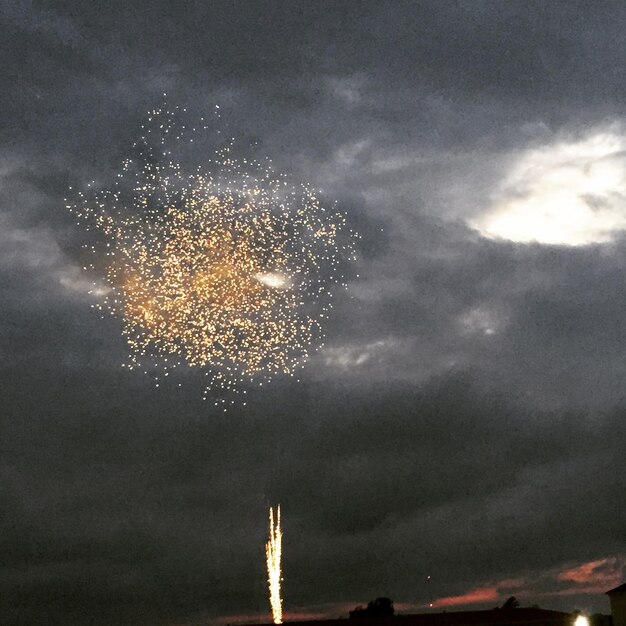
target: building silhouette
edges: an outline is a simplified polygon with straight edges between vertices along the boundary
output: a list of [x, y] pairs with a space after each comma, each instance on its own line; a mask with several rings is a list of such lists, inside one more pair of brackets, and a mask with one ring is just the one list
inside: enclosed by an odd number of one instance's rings
[[613, 626], [626, 626], [626, 583], [625, 583], [617, 587], [606, 592], [609, 597], [613, 621]]

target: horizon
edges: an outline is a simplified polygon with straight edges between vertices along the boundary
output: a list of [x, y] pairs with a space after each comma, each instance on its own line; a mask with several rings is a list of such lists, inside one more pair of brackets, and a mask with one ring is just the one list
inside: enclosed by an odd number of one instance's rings
[[[559, 610], [549, 607], [533, 605], [528, 607], [522, 605], [512, 608], [505, 608], [501, 606], [476, 608], [468, 608], [476, 605], [465, 605], [467, 608], [437, 609], [421, 606], [404, 604], [401, 610], [396, 609], [393, 615], [383, 617], [377, 616], [354, 618], [350, 617], [349, 610], [337, 616], [337, 611], [332, 609], [315, 614], [311, 613], [294, 613], [284, 619], [284, 623], [293, 623], [321, 621], [353, 620], [359, 624], [360, 620], [371, 621], [401, 617], [424, 616], [433, 615], [475, 613], [488, 613], [492, 611], [503, 611], [507, 612], [522, 609], [547, 611], [567, 615], [574, 615], [580, 613], [589, 617], [596, 615], [610, 616], [610, 609], [608, 613], [598, 612], [588, 615], [575, 608], [568, 611]], [[220, 624], [228, 624], [232, 626], [241, 626], [263, 624], [271, 624], [271, 620], [263, 620], [263, 616], [251, 616], [247, 619], [230, 620], [226, 616], [220, 619]], [[336, 607], [346, 606], [346, 603], [339, 603]], [[354, 605], [354, 609], [363, 605]], [[393, 602], [395, 608], [397, 603]]]

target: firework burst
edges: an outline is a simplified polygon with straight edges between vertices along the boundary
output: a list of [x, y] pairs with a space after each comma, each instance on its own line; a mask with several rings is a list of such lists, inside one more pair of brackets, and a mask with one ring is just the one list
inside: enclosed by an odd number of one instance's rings
[[151, 111], [131, 157], [125, 160], [113, 186], [103, 189], [91, 184], [88, 192], [78, 194], [78, 201], [68, 205], [82, 226], [96, 234], [86, 269], [101, 275], [109, 290], [97, 307], [120, 318], [130, 350], [127, 366], [155, 376], [156, 384], [180, 366], [204, 368], [207, 378], [205, 398], [211, 393], [216, 404], [236, 401], [221, 391], [239, 393], [249, 382], [261, 385], [277, 374], [292, 375], [323, 342], [323, 322], [331, 306], [333, 285], [345, 283], [342, 269], [353, 256], [354, 234], [346, 228], [344, 215], [324, 207], [315, 192], [306, 184], [292, 184], [287, 176], [274, 171], [270, 162], [233, 158], [233, 140], [214, 152], [209, 160], [203, 153], [201, 166], [188, 166], [208, 127], [202, 118], [197, 126], [184, 123], [184, 109], [164, 107]]

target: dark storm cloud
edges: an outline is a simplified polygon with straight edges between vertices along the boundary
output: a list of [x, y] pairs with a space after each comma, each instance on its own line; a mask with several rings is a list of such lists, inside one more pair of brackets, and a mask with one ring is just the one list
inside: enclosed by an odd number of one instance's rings
[[[441, 590], [450, 593], [473, 581], [541, 567], [553, 567], [575, 555], [582, 560], [620, 549], [619, 531], [625, 521], [619, 506], [623, 412], [612, 414], [593, 424], [581, 415], [522, 414], [501, 399], [485, 400], [468, 381], [438, 380], [419, 392], [400, 387], [386, 393], [339, 398], [322, 386], [309, 385], [305, 402], [260, 397], [258, 413], [201, 419], [197, 402], [169, 394], [158, 396], [159, 408], [110, 400], [125, 387], [123, 378], [64, 376], [62, 393], [45, 375], [38, 380], [36, 401], [15, 388], [4, 404], [19, 407], [28, 419], [4, 421], [12, 443], [4, 451], [3, 509], [11, 521], [3, 538], [6, 611], [24, 602], [23, 623], [50, 615], [87, 615], [98, 623], [125, 619], [124, 597], [134, 598], [127, 615], [149, 615], [155, 624], [173, 614], [263, 609], [262, 524], [267, 503], [281, 498], [286, 514], [286, 597], [292, 604], [337, 600], [336, 589], [342, 589], [342, 600], [377, 593], [382, 586], [404, 601], [420, 600], [420, 581], [429, 570], [449, 581]], [[111, 614], [98, 615], [99, 606], [109, 603]]]
[[[216, 94], [245, 92], [256, 102], [308, 117], [323, 100], [330, 86], [350, 99], [352, 126], [367, 124], [393, 134], [455, 144], [481, 138], [488, 127], [501, 133], [512, 120], [558, 117], [621, 106], [623, 98], [618, 60], [623, 43], [618, 33], [625, 9], [618, 3], [606, 4], [591, 15], [579, 4], [450, 3], [440, 7], [423, 3], [358, 3], [347, 7], [332, 3], [247, 3], [243, 6], [230, 3], [188, 3], [185, 12], [166, 1], [143, 5], [112, 2], [94, 12], [77, 3], [50, 4], [11, 2], [2, 12], [12, 35], [6, 73], [5, 109], [13, 114], [13, 133], [44, 129], [58, 141], [60, 131], [70, 143], [72, 125], [84, 134], [89, 120], [115, 127], [121, 117], [136, 115], [132, 108], [151, 101], [161, 90], [170, 88], [189, 98], [205, 100]], [[7, 95], [17, 86], [24, 95], [18, 102]], [[356, 98], [360, 79], [365, 97]], [[432, 126], [433, 114], [446, 123]], [[337, 141], [331, 132], [326, 139], [333, 146]], [[256, 108], [252, 120], [264, 113]]]
[[[342, 303], [334, 323], [346, 347], [357, 346], [345, 357], [359, 358], [358, 345], [371, 347], [372, 357], [358, 367], [352, 361], [347, 368], [371, 384], [370, 375], [384, 379], [421, 377], [450, 365], [478, 372], [486, 388], [527, 395], [531, 406], [574, 406], [605, 407], [622, 398], [624, 351], [624, 288], [622, 282], [624, 250], [622, 241], [612, 245], [583, 248], [549, 247], [489, 242], [468, 235], [467, 241], [454, 243], [454, 232], [437, 231], [425, 221], [420, 230], [428, 244], [413, 236], [414, 249], [407, 243], [368, 263], [368, 280], [352, 283], [353, 300]], [[442, 238], [447, 237], [446, 256], [433, 258], [433, 247], [444, 246]], [[372, 346], [374, 339], [386, 341], [389, 347], [379, 346], [378, 356]], [[354, 321], [354, 309], [360, 313]]]
[[[241, 2], [112, 2], [97, 7], [77, 2], [8, 2], [3, 4], [0, 154], [0, 372], [1, 378], [0, 611], [6, 624], [164, 624], [267, 611], [263, 554], [267, 505], [284, 503], [286, 608], [367, 600], [383, 592], [408, 605], [426, 602], [425, 575], [434, 574], [438, 596], [458, 595], [483, 582], [556, 571], [563, 565], [623, 554], [624, 386], [623, 242], [582, 247], [527, 245], [483, 239], [463, 221], [487, 209], [501, 180], [524, 151], [597, 132], [623, 115], [624, 6], [620, 3], [585, 3]], [[337, 199], [363, 237], [347, 294], [338, 293], [326, 347], [304, 371], [301, 384], [278, 381], [244, 408], [220, 415], [200, 401], [201, 377], [182, 375], [183, 388], [162, 386], [120, 369], [126, 351], [116, 320], [103, 320], [90, 308], [89, 279], [80, 270], [82, 235], [63, 206], [68, 189], [112, 180], [148, 109], [159, 105], [165, 90], [171, 100], [204, 115], [220, 103], [225, 134], [237, 137], [236, 154], [270, 155], [279, 169], [321, 187], [327, 200]], [[601, 598], [577, 595], [595, 609], [607, 610]], [[567, 597], [549, 600], [555, 608], [574, 608]], [[543, 603], [541, 587], [526, 599]]]

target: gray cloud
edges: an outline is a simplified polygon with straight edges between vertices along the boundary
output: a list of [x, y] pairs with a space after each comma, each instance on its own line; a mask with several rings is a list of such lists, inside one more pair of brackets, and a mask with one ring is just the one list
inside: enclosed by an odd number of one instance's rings
[[[486, 210], [519, 156], [568, 136], [576, 140], [623, 118], [623, 6], [618, 3], [474, 3], [190, 2], [121, 3], [93, 7], [82, 3], [8, 2], [0, 9], [5, 65], [0, 91], [4, 122], [0, 131], [0, 611], [6, 624], [172, 624], [267, 612], [263, 551], [267, 506], [284, 504], [286, 609], [366, 601], [382, 593], [413, 607], [428, 601], [424, 578], [432, 572], [436, 596], [451, 596], [485, 583], [515, 577], [548, 578], [563, 567], [623, 554], [624, 388], [623, 240], [579, 248], [485, 239], [465, 221]], [[81, 271], [83, 235], [63, 206], [69, 188], [112, 179], [147, 110], [160, 102], [163, 94], [203, 115], [220, 103], [224, 134], [237, 137], [236, 154], [270, 155], [278, 169], [320, 187], [328, 201], [337, 200], [363, 238], [347, 293], [338, 293], [325, 347], [303, 372], [301, 382], [278, 380], [247, 405], [221, 415], [201, 401], [202, 375], [190, 371], [156, 390], [151, 379], [121, 369], [126, 351], [116, 319], [102, 319], [90, 308], [89, 277]], [[607, 610], [605, 599], [597, 595], [541, 596], [555, 589], [542, 581], [521, 599], [554, 608]]]

